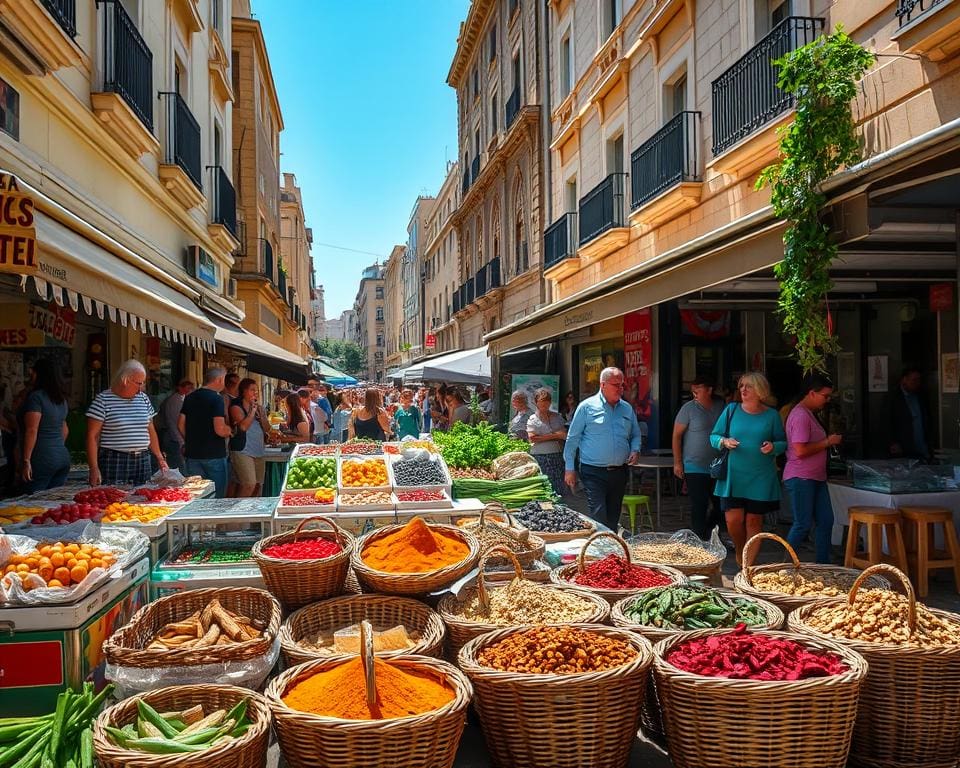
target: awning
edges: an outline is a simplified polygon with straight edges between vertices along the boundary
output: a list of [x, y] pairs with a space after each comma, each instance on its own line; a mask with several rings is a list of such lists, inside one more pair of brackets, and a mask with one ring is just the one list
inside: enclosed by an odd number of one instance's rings
[[322, 358], [313, 358], [313, 372], [317, 375], [322, 376], [327, 383], [337, 386], [347, 386], [359, 383], [357, 379], [339, 370], [325, 362]]
[[458, 351], [415, 363], [403, 371], [403, 384], [411, 384], [431, 381], [455, 384], [480, 384], [487, 385], [491, 383], [491, 369], [487, 345], [478, 348]]
[[217, 344], [222, 344], [245, 355], [246, 366], [249, 371], [298, 384], [306, 383], [310, 373], [307, 362], [295, 354], [267, 341], [239, 326], [213, 315], [208, 315], [209, 321], [215, 325], [214, 336]]
[[706, 248], [691, 255], [665, 253], [634, 269], [635, 274], [621, 282], [619, 277], [600, 283], [520, 320], [486, 335], [491, 355], [500, 355], [509, 350], [560, 337], [565, 334], [637, 310], [675, 299], [706, 288], [771, 267], [783, 259], [783, 222], [773, 222], [752, 233], [712, 248]]

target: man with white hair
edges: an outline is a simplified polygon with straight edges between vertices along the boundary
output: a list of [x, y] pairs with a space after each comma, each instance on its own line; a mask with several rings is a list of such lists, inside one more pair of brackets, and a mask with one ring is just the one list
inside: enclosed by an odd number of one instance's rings
[[565, 469], [564, 480], [571, 490], [575, 490], [577, 478], [575, 463], [578, 448], [580, 453], [580, 479], [586, 491], [591, 516], [616, 531], [618, 526], [628, 475], [627, 465], [637, 461], [641, 444], [641, 433], [633, 407], [623, 399], [624, 375], [617, 367], [607, 367], [601, 372], [599, 393], [580, 402], [572, 418], [563, 452]]
[[150, 454], [155, 457], [161, 470], [166, 470], [168, 466], [160, 447], [153, 421], [156, 413], [148, 397], [143, 391], [147, 378], [145, 368], [139, 361], [131, 359], [123, 363], [118, 370], [109, 389], [97, 394], [87, 411], [87, 437], [86, 441], [90, 484], [139, 485], [147, 482], [151, 475]]
[[186, 470], [189, 475], [198, 475], [214, 482], [216, 498], [224, 498], [228, 482], [227, 461], [227, 445], [224, 439], [230, 437], [231, 429], [227, 422], [222, 395], [225, 385], [226, 370], [221, 367], [213, 367], [206, 371], [203, 386], [188, 395], [185, 399], [180, 413], [178, 427], [184, 438], [184, 453], [186, 460]]

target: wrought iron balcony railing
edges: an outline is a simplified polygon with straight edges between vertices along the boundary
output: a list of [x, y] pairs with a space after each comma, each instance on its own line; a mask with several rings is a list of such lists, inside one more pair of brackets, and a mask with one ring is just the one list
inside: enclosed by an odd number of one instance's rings
[[548, 269], [563, 260], [575, 256], [577, 248], [577, 213], [570, 212], [564, 214], [546, 229], [544, 235], [544, 268]]
[[611, 229], [626, 226], [627, 219], [625, 201], [626, 173], [612, 173], [593, 189], [579, 200], [579, 244], [583, 245]]
[[100, 0], [106, 7], [103, 27], [104, 35], [103, 56], [104, 90], [121, 96], [147, 128], [152, 131], [153, 121], [152, 53], [119, 0]]
[[161, 92], [160, 96], [166, 101], [166, 134], [165, 163], [178, 165], [187, 175], [198, 189], [202, 190], [201, 169], [201, 131], [200, 126], [183, 98], [177, 92]]
[[631, 156], [631, 166], [632, 208], [637, 208], [678, 183], [697, 179], [699, 172], [699, 112], [683, 111], [672, 118], [652, 137], [641, 145]]

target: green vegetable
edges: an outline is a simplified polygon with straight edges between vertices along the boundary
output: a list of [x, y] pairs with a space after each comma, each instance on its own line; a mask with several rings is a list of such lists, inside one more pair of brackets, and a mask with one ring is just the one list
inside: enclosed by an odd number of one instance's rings
[[92, 731], [88, 728], [81, 733], [80, 746], [80, 768], [94, 768], [94, 757], [93, 738]]
[[497, 501], [509, 508], [521, 507], [528, 502], [553, 499], [553, 492], [548, 478], [541, 474], [532, 477], [501, 481], [466, 478], [454, 479], [452, 485], [453, 495], [458, 498], [476, 498], [483, 502]]
[[178, 735], [179, 731], [168, 722], [161, 717], [160, 714], [142, 699], [137, 700], [137, 706], [139, 717], [153, 726], [166, 738], [171, 738]]
[[495, 458], [512, 451], [528, 451], [530, 446], [524, 441], [514, 440], [507, 435], [495, 430], [486, 421], [475, 425], [457, 423], [447, 432], [434, 432], [434, 440], [440, 449], [441, 454], [449, 466], [460, 468], [480, 468], [487, 469]]
[[625, 616], [640, 625], [671, 629], [685, 630], [707, 628], [733, 627], [741, 623], [751, 626], [763, 625], [767, 619], [766, 612], [758, 603], [744, 598], [729, 598], [713, 589], [696, 585], [675, 585], [651, 590], [638, 597], [624, 609]]
[[144, 738], [128, 741], [126, 745], [127, 748], [155, 754], [171, 754], [203, 751], [209, 748], [209, 745], [198, 746], [180, 743], [167, 738]]

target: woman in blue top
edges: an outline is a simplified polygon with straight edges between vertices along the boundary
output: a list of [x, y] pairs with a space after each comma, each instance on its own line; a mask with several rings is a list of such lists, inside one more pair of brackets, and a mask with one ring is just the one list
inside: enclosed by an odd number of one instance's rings
[[66, 421], [68, 406], [58, 372], [52, 360], [48, 358], [39, 358], [34, 363], [31, 370], [33, 387], [26, 399], [23, 418], [24, 430], [22, 476], [27, 494], [64, 485], [71, 466], [70, 454], [65, 445], [68, 432]]
[[766, 513], [777, 508], [780, 497], [780, 486], [775, 458], [786, 451], [786, 437], [783, 424], [776, 410], [764, 405], [772, 397], [768, 380], [761, 373], [748, 373], [741, 376], [738, 386], [740, 401], [729, 404], [714, 426], [710, 439], [713, 447], [719, 450], [725, 448], [729, 452], [726, 478], [717, 481], [715, 492], [720, 499], [728, 530], [734, 542], [737, 562], [741, 565], [744, 545], [748, 539], [762, 530], [763, 518]]

